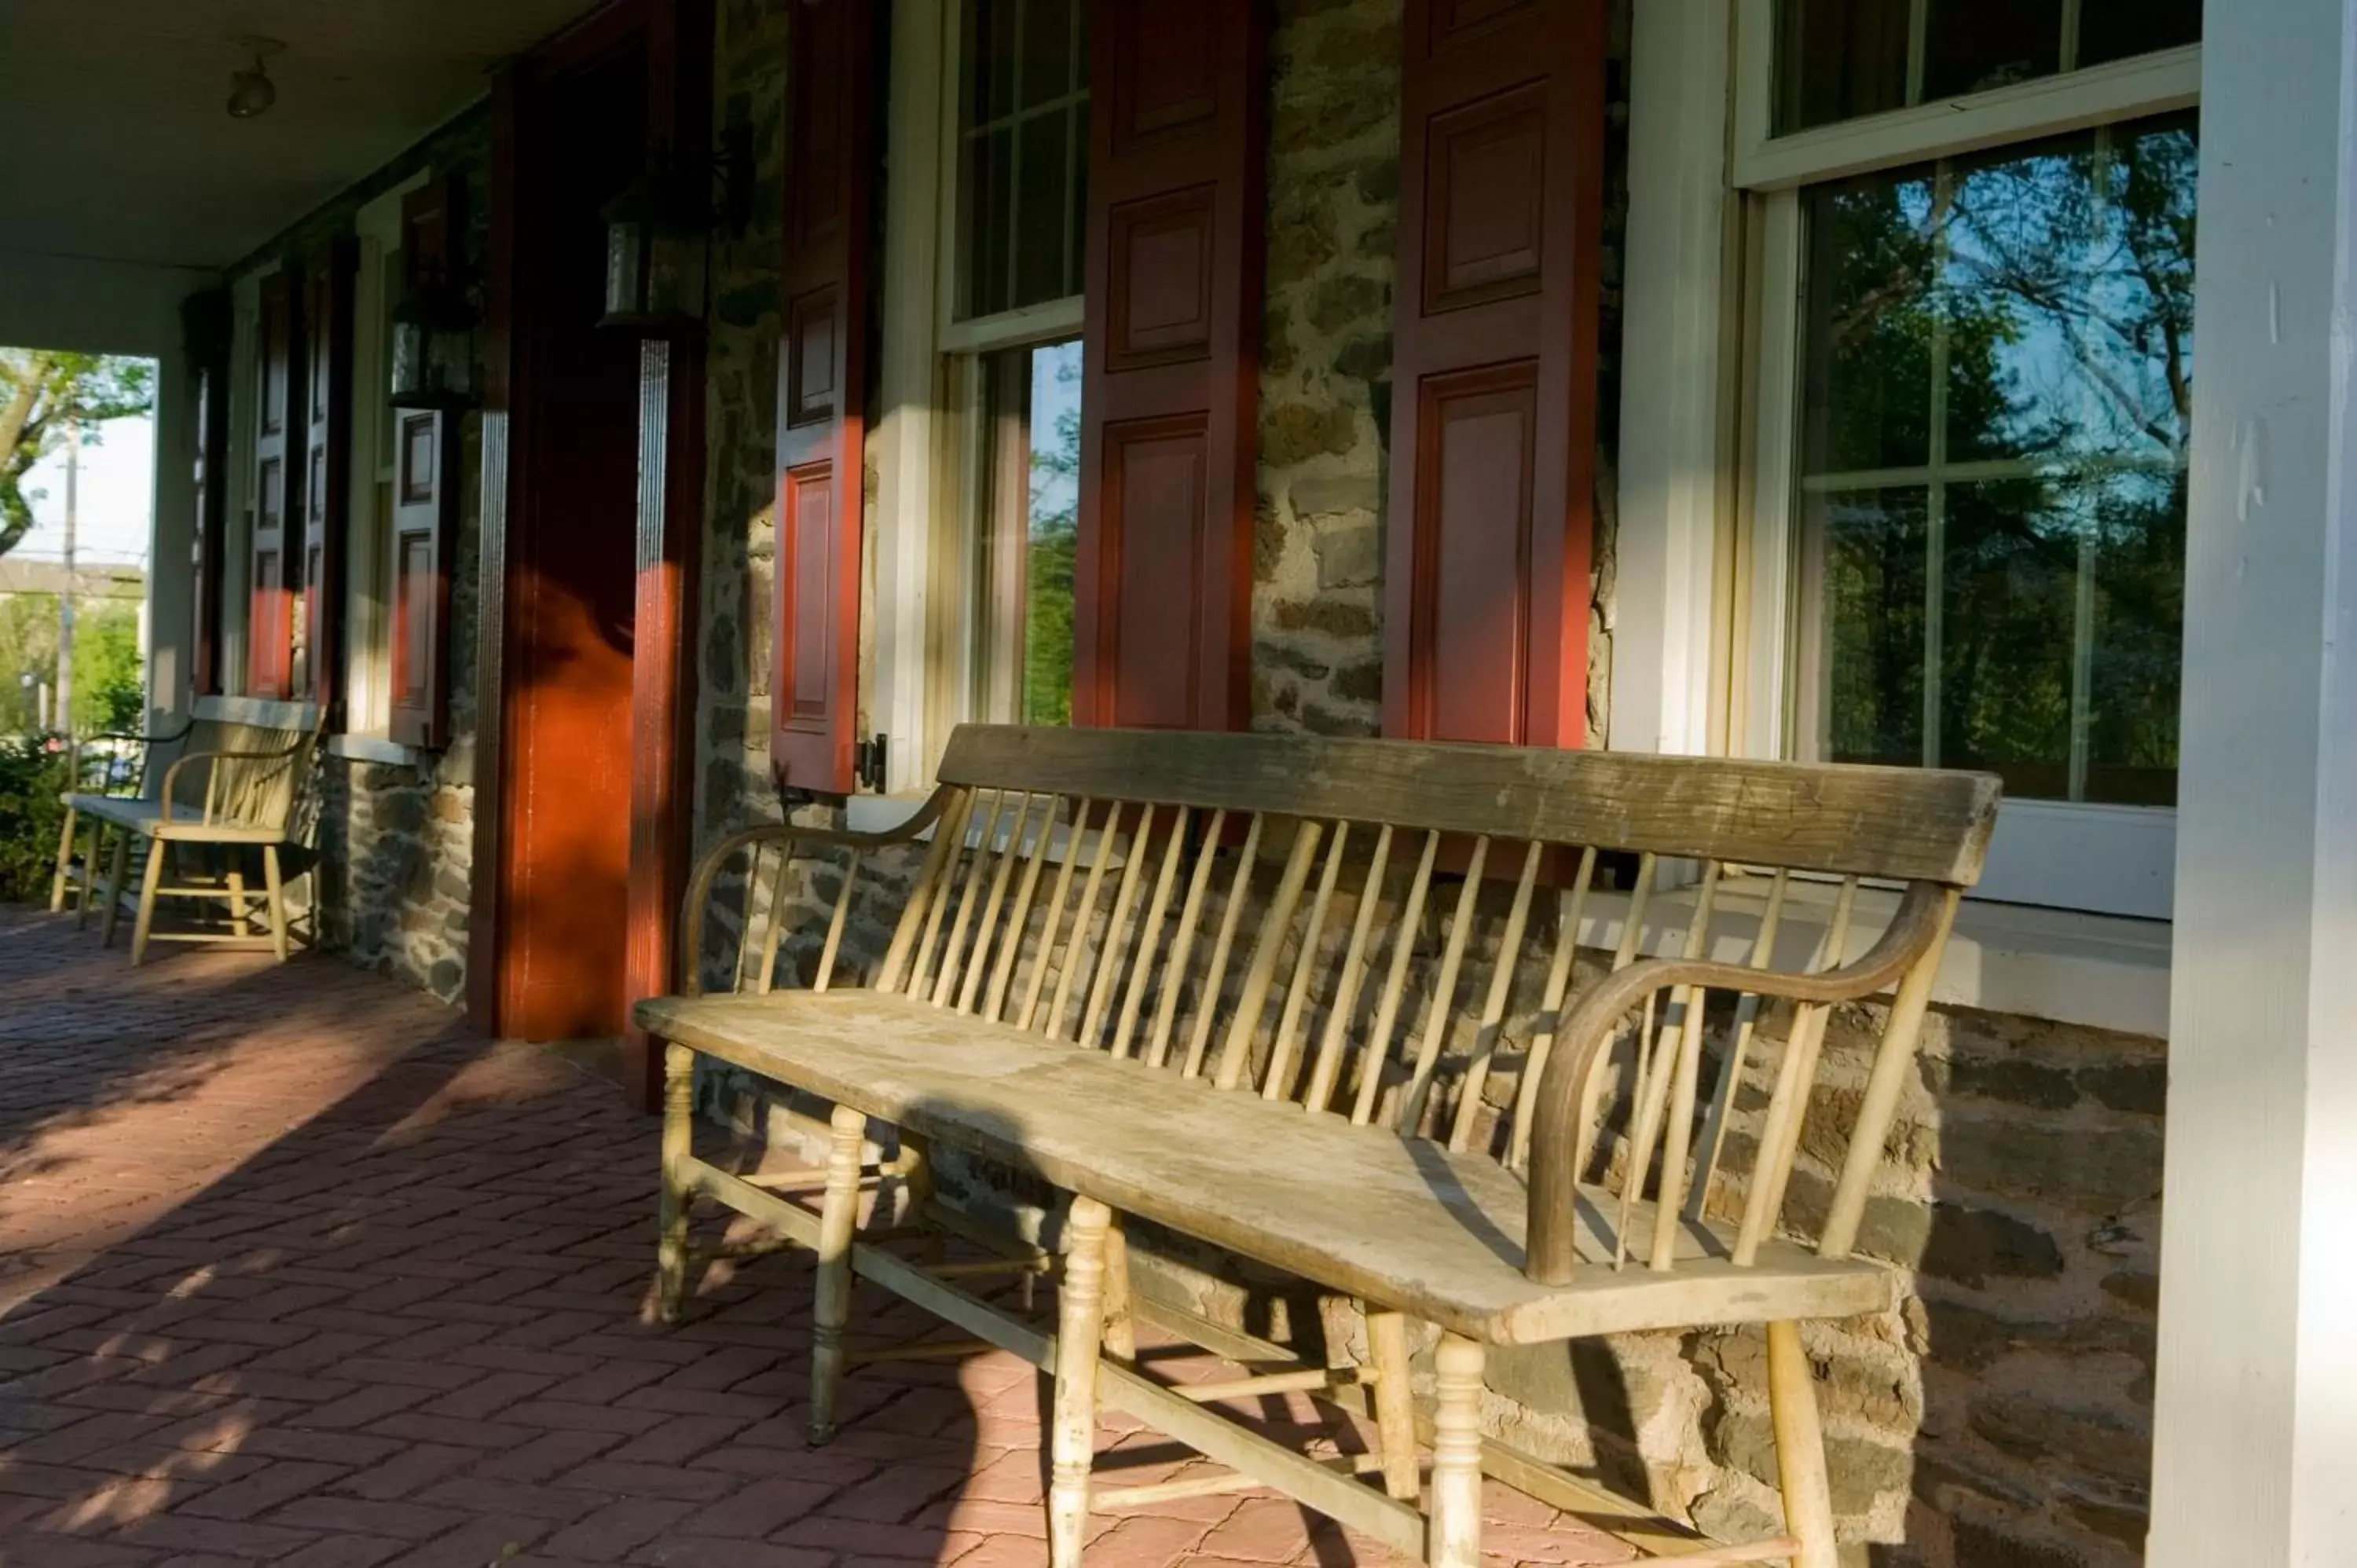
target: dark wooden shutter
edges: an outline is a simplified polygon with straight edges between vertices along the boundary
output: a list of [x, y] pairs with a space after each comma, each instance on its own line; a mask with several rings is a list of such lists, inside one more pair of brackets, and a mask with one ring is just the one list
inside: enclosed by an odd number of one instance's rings
[[350, 240], [338, 240], [313, 262], [306, 275], [307, 371], [304, 524], [298, 575], [301, 589], [293, 614], [291, 686], [296, 694], [332, 706], [342, 673], [342, 565], [349, 506], [352, 409], [350, 374], [356, 248]]
[[1385, 619], [1385, 732], [1397, 737], [1577, 746], [1585, 737], [1602, 180], [1604, 9], [1601, 0], [1407, 0], [1404, 31], [1405, 83]]
[[449, 569], [459, 481], [458, 414], [451, 411], [401, 409], [394, 416], [393, 584], [391, 622], [392, 696], [389, 726], [392, 739], [405, 745], [436, 748], [447, 743]]
[[297, 280], [284, 270], [262, 280], [256, 360], [257, 383], [252, 521], [249, 557], [249, 601], [246, 691], [253, 695], [281, 698], [291, 690], [292, 578], [288, 558], [290, 521], [299, 516], [301, 489], [296, 435], [301, 424], [299, 402], [303, 387], [297, 372], [299, 329]]
[[1210, 729], [1243, 728], [1249, 719], [1249, 623], [1265, 157], [1263, 6], [1254, 0], [1112, 0], [1094, 10], [1082, 465], [1075, 582], [1075, 723]]
[[[450, 567], [460, 502], [461, 415], [454, 410], [398, 409], [393, 412], [393, 565], [390, 735], [397, 743], [436, 749], [447, 743]], [[452, 263], [463, 187], [457, 176], [429, 183], [403, 198], [401, 286], [407, 291], [443, 273]]]
[[853, 788], [856, 721], [867, 314], [875, 150], [872, 67], [877, 15], [872, 0], [811, 0], [791, 10], [789, 131], [786, 161], [776, 539], [772, 757], [780, 785], [845, 794]]
[[229, 385], [228, 371], [231, 308], [226, 290], [215, 290], [192, 296], [183, 306], [185, 335], [195, 371], [195, 440], [191, 476], [195, 502], [191, 544], [190, 693], [199, 696], [221, 691], [221, 595], [225, 541]]

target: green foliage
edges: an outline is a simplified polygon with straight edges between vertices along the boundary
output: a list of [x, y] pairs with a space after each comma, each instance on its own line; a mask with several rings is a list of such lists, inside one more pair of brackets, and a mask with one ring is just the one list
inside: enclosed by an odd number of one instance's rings
[[[78, 602], [73, 728], [81, 735], [136, 730], [142, 723], [145, 696], [138, 644], [137, 606], [126, 600], [84, 600]], [[49, 594], [20, 594], [0, 600], [0, 736], [32, 734], [39, 725], [37, 693], [21, 678], [30, 672], [38, 682], [54, 679], [59, 627], [57, 600]]]
[[31, 495], [21, 488], [25, 476], [44, 457], [63, 446], [69, 425], [78, 421], [85, 446], [97, 443], [103, 422], [148, 413], [153, 405], [154, 366], [145, 360], [38, 349], [0, 349], [0, 554], [5, 554], [32, 527]]
[[[1080, 430], [1077, 399], [1057, 415], [1046, 441], [1035, 431], [1030, 459], [1028, 524], [1025, 594], [1023, 723], [1059, 725], [1071, 723], [1074, 656], [1074, 602]], [[1049, 370], [1061, 386], [1078, 383], [1081, 364], [1072, 345], [1042, 351], [1054, 357]]]
[[62, 822], [59, 796], [65, 786], [66, 766], [62, 755], [49, 752], [38, 738], [0, 738], [0, 902], [26, 902], [46, 897]]

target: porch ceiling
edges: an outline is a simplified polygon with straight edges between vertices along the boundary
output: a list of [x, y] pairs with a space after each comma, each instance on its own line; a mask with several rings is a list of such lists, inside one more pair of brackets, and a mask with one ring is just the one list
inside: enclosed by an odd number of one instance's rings
[[[231, 263], [468, 104], [485, 91], [487, 69], [591, 8], [595, 0], [6, 0], [0, 12], [0, 251], [208, 268]], [[229, 40], [250, 34], [276, 38], [287, 47], [268, 63], [278, 101], [266, 114], [242, 121], [226, 114], [231, 73], [250, 62]]]

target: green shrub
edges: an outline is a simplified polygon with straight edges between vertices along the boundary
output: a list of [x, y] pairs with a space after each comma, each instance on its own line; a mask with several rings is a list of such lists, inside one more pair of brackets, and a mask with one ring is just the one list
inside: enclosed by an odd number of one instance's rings
[[67, 776], [64, 756], [48, 751], [45, 737], [0, 738], [0, 902], [21, 902], [46, 898], [53, 869], [63, 810], [59, 798]]

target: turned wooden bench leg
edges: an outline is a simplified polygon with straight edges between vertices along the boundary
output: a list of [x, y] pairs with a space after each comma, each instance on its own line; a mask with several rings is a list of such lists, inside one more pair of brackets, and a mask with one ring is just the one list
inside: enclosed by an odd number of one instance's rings
[[129, 830], [118, 830], [115, 834], [109, 873], [106, 880], [102, 915], [102, 947], [111, 947], [119, 916], [121, 899], [127, 872], [128, 857], [133, 837]]
[[[150, 839], [135, 924], [131, 959], [134, 967], [142, 962], [148, 944], [159, 887], [165, 869], [167, 841], [157, 837]], [[127, 832], [117, 853], [115, 885], [110, 888], [107, 919], [110, 935], [119, 899], [118, 891], [124, 862], [123, 851], [130, 840]]]
[[1133, 1310], [1129, 1258], [1123, 1217], [1115, 1212], [1111, 1217], [1105, 1239], [1102, 1344], [1106, 1354], [1123, 1362], [1134, 1362], [1136, 1353], [1135, 1316]]
[[84, 875], [77, 908], [76, 929], [84, 929], [99, 886], [102, 839], [105, 825], [101, 819], [93, 817], [90, 824], [89, 836], [84, 856]]
[[1814, 1374], [1803, 1348], [1796, 1322], [1775, 1322], [1766, 1326], [1772, 1425], [1788, 1533], [1802, 1543], [1802, 1552], [1792, 1560], [1792, 1568], [1837, 1568], [1838, 1558], [1825, 1454], [1814, 1390]]
[[1481, 1493], [1480, 1413], [1485, 1352], [1480, 1343], [1456, 1335], [1446, 1335], [1436, 1350], [1437, 1396], [1427, 1552], [1430, 1568], [1480, 1568]]
[[683, 1179], [684, 1164], [692, 1154], [694, 1051], [675, 1041], [666, 1046], [664, 1114], [661, 1148], [662, 1162], [658, 1284], [658, 1312], [664, 1324], [677, 1324], [683, 1305], [688, 1262], [690, 1199]]
[[1389, 1497], [1414, 1503], [1420, 1494], [1420, 1476], [1415, 1438], [1406, 1317], [1399, 1312], [1370, 1309], [1364, 1316], [1376, 1382], [1372, 1391], [1385, 1487]]
[[831, 1119], [832, 1139], [819, 1230], [816, 1296], [814, 1308], [810, 1435], [813, 1445], [830, 1441], [835, 1431], [835, 1410], [845, 1363], [845, 1340], [853, 1285], [851, 1251], [860, 1191], [866, 1116], [855, 1109], [837, 1105]]
[[65, 810], [55, 871], [53, 877], [49, 908], [52, 913], [62, 911], [69, 880], [70, 861], [78, 813], [74, 808], [70, 806]]
[[1112, 1211], [1099, 1200], [1076, 1197], [1067, 1216], [1065, 1269], [1059, 1294], [1059, 1317], [1051, 1433], [1049, 1508], [1050, 1568], [1080, 1568], [1089, 1514], [1090, 1478], [1094, 1452], [1097, 1369], [1106, 1325], [1104, 1283]]
[[263, 854], [268, 907], [267, 910], [274, 955], [277, 962], [286, 962], [289, 956], [288, 925], [285, 911], [284, 885], [276, 844], [264, 844]]
[[228, 888], [231, 933], [242, 938], [249, 933], [251, 927], [248, 897], [242, 865], [233, 849], [227, 863], [229, 868], [223, 875]]

